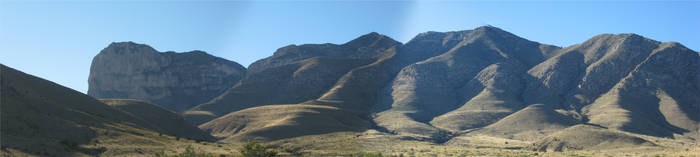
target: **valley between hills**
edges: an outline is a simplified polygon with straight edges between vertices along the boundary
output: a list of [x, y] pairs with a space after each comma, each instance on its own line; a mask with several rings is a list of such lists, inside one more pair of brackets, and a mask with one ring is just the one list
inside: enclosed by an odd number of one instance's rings
[[97, 53], [91, 63], [87, 95], [3, 65], [1, 66], [0, 141], [3, 156], [153, 156], [158, 153], [172, 155], [184, 152], [188, 148], [214, 155], [237, 156], [242, 145], [249, 141], [260, 141], [282, 156], [368, 156], [381, 154], [385, 156], [700, 156], [700, 54], [676, 42], [660, 42], [635, 34], [600, 34], [582, 43], [565, 47], [559, 47], [528, 40], [493, 26], [482, 26], [472, 30], [420, 33], [404, 44], [387, 36], [373, 32], [340, 44], [314, 44], [290, 45], [279, 48], [273, 55], [255, 62], [248, 67], [201, 51], [179, 52], [161, 52], [145, 44], [130, 42], [113, 42]]

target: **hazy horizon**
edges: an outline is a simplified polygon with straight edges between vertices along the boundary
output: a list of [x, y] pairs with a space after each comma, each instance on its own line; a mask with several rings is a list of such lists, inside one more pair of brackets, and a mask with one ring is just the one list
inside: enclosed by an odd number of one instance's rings
[[44, 78], [84, 93], [87, 92], [87, 81], [92, 58], [111, 42], [130, 41], [149, 45], [160, 51], [170, 51], [183, 52], [199, 50], [236, 62], [246, 67], [254, 61], [271, 55], [276, 49], [290, 44], [343, 43], [370, 32], [378, 32], [404, 43], [419, 33], [430, 31], [452, 31], [467, 30], [486, 25], [492, 25], [533, 41], [565, 47], [582, 42], [596, 35], [606, 33], [635, 33], [659, 41], [676, 41], [696, 51], [700, 49], [699, 31], [700, 25], [700, 1], [677, 1], [671, 2], [653, 1], [637, 2], [629, 1], [607, 2], [598, 1], [584, 2], [511, 1], [495, 2], [473, 1], [382, 1], [378, 2], [320, 1], [287, 1], [283, 2], [261, 1], [176, 1], [119, 2], [115, 1], [10, 1], [2, 0], [0, 7], [0, 63], [33, 75]]

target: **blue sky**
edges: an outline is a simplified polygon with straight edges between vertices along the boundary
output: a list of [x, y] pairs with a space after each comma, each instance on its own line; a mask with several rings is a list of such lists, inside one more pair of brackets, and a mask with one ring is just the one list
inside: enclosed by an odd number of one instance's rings
[[132, 41], [150, 45], [160, 51], [181, 51], [202, 50], [214, 55], [234, 61], [246, 66], [259, 59], [269, 56], [278, 48], [291, 44], [320, 43], [343, 43], [369, 32], [378, 32], [405, 43], [418, 33], [429, 31], [452, 31], [472, 29], [484, 25], [492, 25], [533, 41], [565, 47], [582, 42], [597, 34], [608, 33], [635, 33], [660, 41], [677, 41], [696, 51], [700, 50], [700, 1], [572, 1], [566, 2], [544, 1], [379, 1], [202, 1], [164, 1], [160, 0], [150, 1], [16, 1], [0, 0], [0, 63], [55, 82], [82, 92], [87, 92], [89, 69], [92, 58], [112, 41]]

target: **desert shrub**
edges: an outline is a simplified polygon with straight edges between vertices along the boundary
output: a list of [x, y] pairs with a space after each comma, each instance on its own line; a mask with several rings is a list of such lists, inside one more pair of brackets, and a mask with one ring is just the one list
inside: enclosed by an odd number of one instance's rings
[[271, 149], [267, 146], [266, 146], [254, 141], [249, 141], [248, 143], [243, 146], [240, 150], [241, 155], [245, 157], [269, 157], [276, 156], [277, 152]]
[[199, 152], [195, 151], [191, 146], [187, 146], [185, 149], [185, 152], [179, 154], [171, 155], [170, 156], [165, 154], [164, 152], [158, 152], [154, 154], [154, 156], [159, 157], [214, 157], [214, 155], [209, 153]]

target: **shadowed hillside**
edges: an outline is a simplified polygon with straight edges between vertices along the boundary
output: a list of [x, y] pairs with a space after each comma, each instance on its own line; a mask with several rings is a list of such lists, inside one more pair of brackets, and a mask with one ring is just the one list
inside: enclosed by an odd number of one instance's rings
[[[140, 156], [147, 152], [151, 152], [168, 147], [186, 144], [185, 140], [176, 140], [177, 137], [163, 135], [159, 137], [159, 132], [166, 134], [178, 128], [167, 128], [165, 124], [156, 124], [151, 121], [155, 119], [142, 119], [150, 114], [143, 114], [138, 116], [120, 110], [130, 110], [130, 107], [122, 106], [115, 109], [89, 96], [46, 80], [32, 76], [0, 64], [1, 88], [0, 110], [1, 120], [0, 141], [3, 156], [69, 156]], [[160, 108], [153, 110], [149, 107], [138, 110], [159, 115]], [[199, 134], [203, 137], [211, 137], [204, 134]]]
[[182, 116], [153, 104], [137, 100], [123, 99], [100, 99], [100, 101], [106, 104], [141, 120], [148, 122], [149, 127], [158, 129], [161, 133], [169, 135], [198, 140], [212, 141], [216, 140], [213, 137], [187, 122]]

